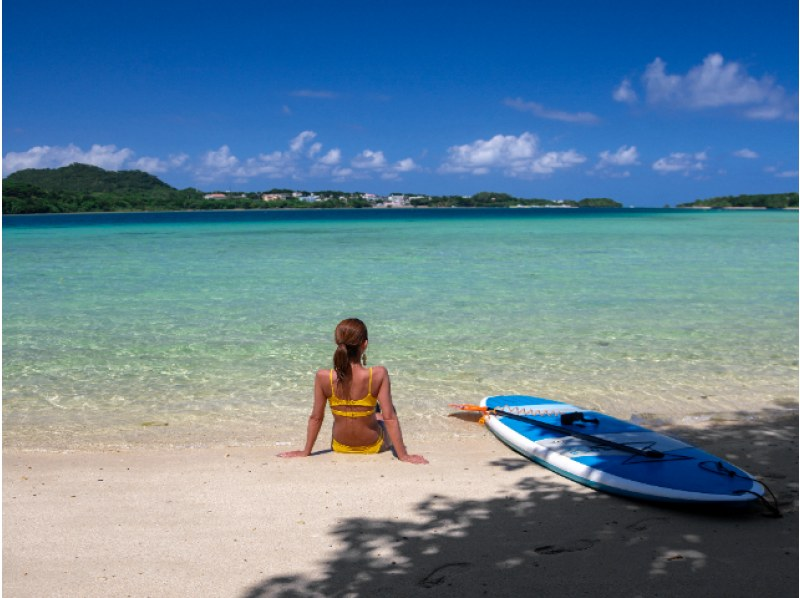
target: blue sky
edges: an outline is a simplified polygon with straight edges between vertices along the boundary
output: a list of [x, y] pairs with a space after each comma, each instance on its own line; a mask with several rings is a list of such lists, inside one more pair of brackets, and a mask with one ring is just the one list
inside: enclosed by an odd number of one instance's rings
[[274, 188], [469, 195], [486, 189], [527, 198], [611, 197], [627, 205], [659, 206], [719, 195], [792, 191], [798, 187], [798, 8], [795, 1], [571, 1], [370, 2], [342, 1], [122, 2], [7, 0], [3, 4], [3, 176], [24, 168], [52, 168], [80, 161], [111, 169], [142, 169], [179, 188], [258, 191]]

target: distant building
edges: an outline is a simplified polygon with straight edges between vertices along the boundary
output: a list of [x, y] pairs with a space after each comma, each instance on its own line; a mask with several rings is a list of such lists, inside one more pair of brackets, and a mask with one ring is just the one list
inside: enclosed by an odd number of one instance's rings
[[284, 194], [276, 193], [264, 193], [261, 197], [262, 200], [266, 202], [273, 201], [280, 201], [285, 199], [288, 197]]
[[204, 195], [204, 199], [226, 199], [227, 195], [223, 193], [211, 193]]
[[399, 194], [393, 193], [388, 196], [387, 201], [387, 206], [400, 207], [404, 207], [408, 205], [408, 198], [403, 194]]

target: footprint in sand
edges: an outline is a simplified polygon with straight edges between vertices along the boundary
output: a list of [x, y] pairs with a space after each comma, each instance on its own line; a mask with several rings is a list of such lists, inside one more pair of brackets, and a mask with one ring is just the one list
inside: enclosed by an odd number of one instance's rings
[[428, 589], [446, 582], [448, 577], [456, 574], [455, 569], [469, 567], [472, 563], [464, 562], [457, 562], [453, 563], [449, 563], [436, 568], [417, 583], [419, 585]]
[[565, 545], [558, 546], [552, 545], [542, 546], [534, 549], [534, 552], [540, 555], [553, 555], [565, 553], [576, 552], [586, 550], [594, 546], [598, 542], [595, 540], [581, 539]]
[[648, 529], [655, 523], [662, 523], [668, 521], [668, 518], [664, 517], [654, 517], [642, 519], [627, 526], [626, 527], [627, 530], [640, 532]]

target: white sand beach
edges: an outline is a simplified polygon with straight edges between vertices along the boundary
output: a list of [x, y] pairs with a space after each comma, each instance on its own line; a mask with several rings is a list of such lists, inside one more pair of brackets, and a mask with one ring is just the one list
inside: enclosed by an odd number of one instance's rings
[[322, 451], [310, 458], [285, 460], [275, 456], [283, 447], [62, 452], [3, 450], [3, 589], [5, 596], [228, 596], [491, 596], [550, 595], [635, 596], [796, 596], [798, 588], [798, 454], [796, 413], [751, 421], [721, 421], [659, 429], [693, 442], [762, 478], [777, 496], [784, 517], [774, 518], [761, 508], [739, 512], [701, 511], [646, 504], [595, 492], [567, 480], [511, 452], [487, 432], [484, 436], [447, 443], [407, 438], [410, 450], [424, 454], [431, 462], [423, 467], [399, 462], [390, 455], [351, 456]]

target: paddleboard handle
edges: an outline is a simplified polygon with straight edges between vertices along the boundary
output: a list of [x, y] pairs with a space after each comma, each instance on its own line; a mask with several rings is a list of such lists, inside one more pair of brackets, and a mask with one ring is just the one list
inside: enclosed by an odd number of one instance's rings
[[599, 424], [599, 420], [596, 418], [587, 418], [583, 412], [573, 412], [569, 413], [565, 413], [561, 414], [560, 420], [562, 425], [571, 425], [576, 422], [582, 422], [595, 424]]

